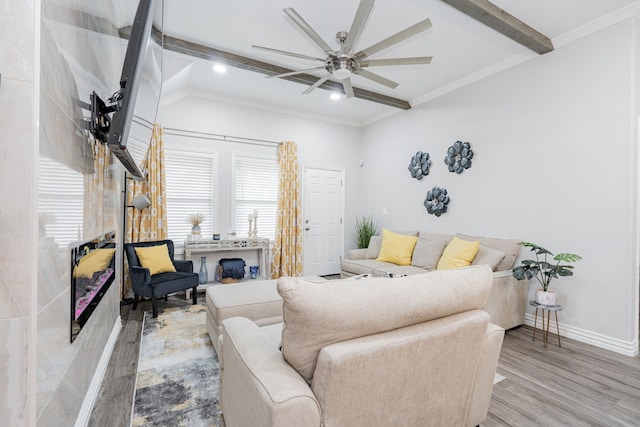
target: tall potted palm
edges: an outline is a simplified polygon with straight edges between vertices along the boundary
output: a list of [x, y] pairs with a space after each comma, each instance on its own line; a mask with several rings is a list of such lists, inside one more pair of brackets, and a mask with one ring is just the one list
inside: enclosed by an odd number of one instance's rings
[[[521, 261], [521, 265], [513, 269], [513, 276], [519, 280], [536, 278], [541, 286], [541, 288], [536, 290], [536, 302], [543, 305], [555, 305], [555, 292], [549, 290], [550, 283], [552, 279], [561, 277], [572, 276], [574, 267], [568, 263], [576, 262], [582, 260], [581, 256], [571, 253], [562, 253], [555, 255], [546, 249], [534, 243], [528, 242], [519, 242], [521, 246], [530, 248], [530, 251], [535, 252], [535, 259], [527, 259]], [[547, 257], [553, 257], [551, 262]]]

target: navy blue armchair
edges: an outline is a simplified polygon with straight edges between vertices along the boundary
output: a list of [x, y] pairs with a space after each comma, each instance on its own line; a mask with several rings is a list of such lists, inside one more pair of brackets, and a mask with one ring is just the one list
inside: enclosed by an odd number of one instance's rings
[[[129, 266], [129, 275], [135, 297], [134, 298], [133, 309], [136, 309], [139, 296], [152, 299], [153, 318], [157, 317], [158, 311], [157, 297], [165, 296], [171, 293], [182, 291], [191, 288], [193, 304], [197, 304], [197, 298], [198, 274], [193, 272], [193, 263], [189, 260], [174, 260], [174, 245], [172, 240], [163, 240], [162, 241], [130, 243], [124, 244], [124, 248]], [[135, 250], [136, 247], [147, 247], [166, 244], [169, 252], [169, 256], [177, 272], [168, 272], [151, 275], [149, 269], [141, 266], [140, 262]]]

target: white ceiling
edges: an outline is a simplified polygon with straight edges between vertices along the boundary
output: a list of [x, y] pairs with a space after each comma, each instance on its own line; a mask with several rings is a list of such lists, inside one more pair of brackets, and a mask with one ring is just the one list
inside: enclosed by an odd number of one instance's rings
[[[353, 77], [353, 86], [409, 101], [414, 106], [496, 71], [537, 56], [534, 52], [487, 27], [439, 0], [377, 0], [355, 49], [365, 48], [426, 18], [430, 18], [433, 26], [428, 30], [373, 56], [379, 58], [434, 56], [431, 65], [419, 65], [369, 68], [374, 72], [399, 83], [397, 89], [391, 89], [358, 76]], [[164, 31], [168, 35], [295, 70], [315, 67], [318, 63], [260, 51], [250, 46], [254, 44], [316, 57], [325, 57], [324, 53], [290, 21], [282, 9], [292, 6], [329, 45], [336, 48], [335, 35], [339, 30], [349, 31], [360, 0], [326, 0], [321, 2], [308, 0], [240, 0], [221, 2], [206, 0], [164, 0]], [[162, 106], [191, 95], [314, 117], [356, 126], [364, 125], [400, 111], [396, 108], [355, 98], [331, 101], [327, 90], [317, 89], [308, 95], [301, 95], [307, 87], [301, 84], [275, 78], [268, 79], [262, 74], [230, 67], [225, 74], [215, 74], [211, 62], [165, 50], [163, 71]], [[630, 15], [640, 8], [638, 0], [492, 0], [493, 3], [550, 38], [557, 47], [602, 25]]]

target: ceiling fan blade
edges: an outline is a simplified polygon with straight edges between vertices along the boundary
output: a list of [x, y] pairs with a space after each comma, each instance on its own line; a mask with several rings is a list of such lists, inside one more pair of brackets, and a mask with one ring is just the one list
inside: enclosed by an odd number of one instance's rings
[[331, 48], [312, 28], [293, 8], [286, 8], [282, 10], [293, 20], [295, 24], [315, 42], [328, 56], [336, 54]]
[[305, 73], [313, 71], [323, 70], [326, 68], [323, 66], [319, 67], [317, 67], [301, 70], [288, 72], [275, 75], [271, 75], [265, 77], [267, 78], [278, 78], [285, 77], [293, 75]]
[[361, 61], [360, 64], [361, 67], [378, 66], [411, 65], [430, 64], [433, 57], [409, 57], [407, 58], [400, 58], [378, 59], [372, 59]]
[[341, 81], [345, 94], [347, 98], [351, 98], [354, 97], [354, 93], [352, 83], [349, 77]]
[[293, 57], [307, 60], [324, 62], [326, 59], [318, 58], [314, 57], [296, 53], [265, 47], [256, 45], [252, 45], [252, 47], [270, 53], [274, 53]]
[[346, 52], [351, 52], [353, 48], [357, 42], [364, 27], [368, 19], [370, 13], [374, 4], [374, 0], [361, 0], [350, 30], [347, 37], [344, 45]]
[[331, 74], [327, 74], [327, 75], [321, 78], [320, 78], [312, 85], [306, 90], [302, 93], [304, 94], [308, 94], [314, 90], [325, 82], [330, 78]]
[[398, 83], [364, 69], [358, 68], [354, 73], [368, 79], [393, 89], [398, 86]]
[[355, 54], [357, 59], [361, 60], [404, 40], [421, 32], [426, 30], [432, 26], [430, 19], [426, 19], [395, 34]]

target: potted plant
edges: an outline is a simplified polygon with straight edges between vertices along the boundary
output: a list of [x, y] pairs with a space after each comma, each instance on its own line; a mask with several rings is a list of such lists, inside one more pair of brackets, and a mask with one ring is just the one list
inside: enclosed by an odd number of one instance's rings
[[375, 235], [377, 231], [377, 225], [374, 218], [371, 216], [364, 216], [356, 218], [355, 238], [358, 248], [368, 248], [371, 237]]
[[[536, 302], [543, 305], [555, 306], [555, 292], [549, 290], [551, 279], [573, 275], [573, 266], [568, 264], [561, 264], [577, 262], [582, 259], [579, 255], [571, 253], [562, 253], [555, 255], [546, 249], [534, 243], [528, 242], [520, 242], [519, 244], [524, 247], [529, 247], [531, 251], [535, 253], [536, 260], [530, 259], [522, 260], [521, 265], [513, 269], [513, 276], [519, 280], [536, 278], [542, 287], [541, 289], [536, 289]], [[548, 257], [552, 256], [555, 263], [549, 262]]]

